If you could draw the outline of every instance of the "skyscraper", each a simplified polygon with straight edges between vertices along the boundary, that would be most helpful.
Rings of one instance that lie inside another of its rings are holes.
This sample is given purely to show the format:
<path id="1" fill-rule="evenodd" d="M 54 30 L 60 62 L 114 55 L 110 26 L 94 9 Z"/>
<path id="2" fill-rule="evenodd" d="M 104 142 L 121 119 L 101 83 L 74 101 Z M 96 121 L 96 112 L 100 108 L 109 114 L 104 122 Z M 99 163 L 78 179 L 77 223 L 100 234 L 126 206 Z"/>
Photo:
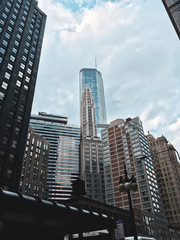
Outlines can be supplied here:
<path id="1" fill-rule="evenodd" d="M 103 153 L 102 142 L 97 136 L 97 130 L 95 114 L 95 106 L 94 101 L 93 94 L 90 87 L 86 86 L 82 92 L 81 101 L 81 109 L 80 113 L 81 125 L 81 169 L 80 167 L 81 175 L 81 179 L 85 181 L 85 186 L 87 194 L 87 197 L 103 202 L 105 202 L 105 191 L 104 178 L 103 157 Z"/>
<path id="2" fill-rule="evenodd" d="M 49 188 L 49 198 L 57 201 L 60 200 L 71 198 L 72 190 L 72 181 L 73 181 L 79 178 L 80 151 L 80 130 L 78 127 L 67 125 L 67 117 L 44 113 L 45 112 L 41 112 L 37 115 L 31 115 L 30 126 L 36 131 L 34 132 L 44 137 L 50 144 L 48 165 L 47 178 L 47 184 Z"/>
<path id="3" fill-rule="evenodd" d="M 163 135 L 162 137 L 154 138 L 153 134 L 148 133 L 147 137 L 155 169 L 156 176 L 160 191 L 160 195 L 163 202 L 164 208 L 169 225 L 180 229 L 180 164 L 177 158 L 176 151 L 172 144 L 168 143 L 167 139 Z"/>
<path id="4" fill-rule="evenodd" d="M 46 15 L 38 8 L 37 1 L 33 0 L 4 0 L 0 2 L 0 186 L 9 190 L 18 191 L 22 163 L 27 132 L 34 93 L 42 44 L 46 19 Z"/>
<path id="5" fill-rule="evenodd" d="M 106 114 L 105 99 L 104 94 L 104 90 L 102 74 L 96 69 L 86 68 L 82 68 L 84 69 L 81 69 L 79 74 L 80 90 L 80 101 L 81 103 L 81 99 L 84 88 L 87 86 L 91 89 L 93 95 L 95 107 L 96 117 L 96 124 L 105 124 L 107 123 Z"/>
<path id="6" fill-rule="evenodd" d="M 104 151 L 104 169 L 105 175 L 106 197 L 107 204 L 111 204 L 124 209 L 129 209 L 129 203 L 127 193 L 120 193 L 118 188 L 119 182 L 119 177 L 124 175 L 124 165 L 125 163 L 129 179 L 133 175 L 136 177 L 138 185 L 138 190 L 135 192 L 131 192 L 132 204 L 134 208 L 140 209 L 155 215 L 153 221 L 157 221 L 156 223 L 160 231 L 153 234 L 157 235 L 159 234 L 166 239 L 166 237 L 168 234 L 167 228 L 161 201 L 153 164 L 150 153 L 146 136 L 144 135 L 142 123 L 138 117 L 132 119 L 130 118 L 125 120 L 121 119 L 118 119 L 110 123 L 109 128 L 102 131 L 102 139 Z M 145 156 L 145 158 L 141 158 Z"/>
<path id="7" fill-rule="evenodd" d="M 179 15 L 180 9 L 180 0 L 162 0 L 163 3 L 166 10 L 173 25 L 180 40 L 180 13 Z"/>

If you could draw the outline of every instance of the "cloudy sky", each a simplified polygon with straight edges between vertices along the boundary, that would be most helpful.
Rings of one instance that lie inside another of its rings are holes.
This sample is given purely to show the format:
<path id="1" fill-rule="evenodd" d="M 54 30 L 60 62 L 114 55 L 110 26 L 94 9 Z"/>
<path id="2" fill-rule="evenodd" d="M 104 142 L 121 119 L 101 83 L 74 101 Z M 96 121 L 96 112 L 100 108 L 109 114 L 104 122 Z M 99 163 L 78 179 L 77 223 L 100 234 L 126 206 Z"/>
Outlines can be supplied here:
<path id="1" fill-rule="evenodd" d="M 95 57 L 97 61 L 97 68 L 103 74 L 106 105 L 108 123 L 118 118 L 125 118 L 139 116 L 143 123 L 145 135 L 149 131 L 156 137 L 164 135 L 175 147 L 180 153 L 180 72 L 179 68 L 180 54 L 180 42 L 165 10 L 161 0 L 66 0 L 38 0 L 38 6 L 47 14 L 47 21 L 34 100 L 32 113 L 36 114 L 40 111 L 43 111 L 69 117 L 69 124 L 75 124 L 79 126 L 79 71 L 83 68 L 95 68 Z"/>

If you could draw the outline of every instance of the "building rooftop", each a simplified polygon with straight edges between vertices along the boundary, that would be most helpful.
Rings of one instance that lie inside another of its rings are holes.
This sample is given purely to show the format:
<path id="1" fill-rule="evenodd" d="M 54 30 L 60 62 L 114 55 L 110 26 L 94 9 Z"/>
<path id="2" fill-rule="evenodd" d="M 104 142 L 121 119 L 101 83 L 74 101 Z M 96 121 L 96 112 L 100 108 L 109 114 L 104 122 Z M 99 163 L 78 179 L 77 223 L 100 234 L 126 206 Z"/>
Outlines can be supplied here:
<path id="1" fill-rule="evenodd" d="M 37 114 L 33 114 L 31 115 L 31 119 L 38 120 L 42 120 L 51 122 L 55 122 L 67 125 L 68 119 L 68 117 L 60 116 L 61 115 L 56 115 L 44 112 L 39 112 L 37 116 Z"/>

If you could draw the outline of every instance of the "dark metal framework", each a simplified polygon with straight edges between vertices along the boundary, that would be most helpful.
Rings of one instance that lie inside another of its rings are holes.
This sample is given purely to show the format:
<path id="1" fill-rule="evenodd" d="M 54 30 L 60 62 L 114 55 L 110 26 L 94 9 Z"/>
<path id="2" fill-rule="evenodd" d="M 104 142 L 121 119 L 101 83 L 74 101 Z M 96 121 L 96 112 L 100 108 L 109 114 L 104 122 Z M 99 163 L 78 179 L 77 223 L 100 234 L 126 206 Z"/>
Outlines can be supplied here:
<path id="1" fill-rule="evenodd" d="M 116 225 L 113 219 L 105 214 L 100 213 L 86 210 L 82 208 L 74 207 L 68 204 L 63 204 L 32 197 L 27 196 L 16 193 L 3 190 L 0 190 L 0 239 L 4 240 L 17 239 L 37 239 L 43 239 L 43 237 L 51 237 L 48 239 L 56 239 L 60 240 L 65 238 L 63 237 L 67 234 L 71 236 L 76 233 L 80 234 L 79 240 L 81 238 L 83 233 L 85 232 L 108 229 L 110 233 L 108 240 L 112 240 L 113 232 Z"/>

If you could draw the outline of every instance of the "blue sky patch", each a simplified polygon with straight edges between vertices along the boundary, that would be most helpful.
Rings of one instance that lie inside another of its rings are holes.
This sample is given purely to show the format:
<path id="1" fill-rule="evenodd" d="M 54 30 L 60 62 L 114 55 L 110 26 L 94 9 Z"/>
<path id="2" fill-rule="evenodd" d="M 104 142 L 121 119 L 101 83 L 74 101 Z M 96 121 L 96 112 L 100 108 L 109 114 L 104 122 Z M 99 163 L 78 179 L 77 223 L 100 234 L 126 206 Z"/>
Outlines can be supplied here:
<path id="1" fill-rule="evenodd" d="M 105 2 L 117 2 L 121 0 L 53 0 L 61 3 L 64 5 L 64 6 L 74 12 L 78 11 L 84 8 L 86 8 L 90 9 L 97 5 L 98 4 Z"/>

